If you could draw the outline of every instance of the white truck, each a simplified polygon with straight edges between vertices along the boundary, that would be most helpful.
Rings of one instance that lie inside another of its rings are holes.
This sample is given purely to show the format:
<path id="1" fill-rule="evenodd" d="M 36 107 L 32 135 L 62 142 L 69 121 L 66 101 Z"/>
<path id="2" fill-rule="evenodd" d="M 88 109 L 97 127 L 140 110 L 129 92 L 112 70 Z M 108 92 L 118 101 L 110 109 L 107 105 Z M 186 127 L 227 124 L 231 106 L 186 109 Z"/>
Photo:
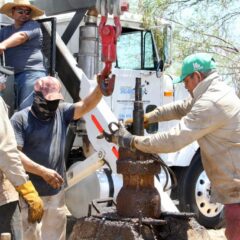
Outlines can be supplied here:
<path id="1" fill-rule="evenodd" d="M 122 183 L 122 178 L 116 172 L 116 163 L 118 156 L 118 148 L 113 144 L 107 142 L 103 139 L 96 139 L 103 128 L 107 131 L 109 122 L 116 122 L 120 119 L 125 119 L 132 116 L 135 81 L 136 77 L 141 77 L 143 85 L 143 99 L 145 112 L 151 111 L 157 106 L 172 102 L 184 98 L 187 94 L 182 85 L 172 85 L 172 77 L 163 72 L 172 63 L 172 47 L 171 24 L 161 19 L 158 25 L 148 29 L 143 28 L 141 19 L 136 15 L 124 12 L 121 16 L 122 33 L 117 42 L 117 60 L 112 71 L 116 76 L 115 87 L 112 96 L 104 98 L 95 109 L 78 121 L 73 123 L 67 136 L 66 159 L 68 187 L 66 189 L 66 197 L 67 207 L 73 216 L 78 217 L 87 215 L 89 201 L 94 199 L 110 197 L 116 197 Z M 91 15 L 91 11 L 87 11 L 90 7 L 94 7 L 100 1 L 54 0 L 43 1 L 37 0 L 33 3 L 45 10 L 47 15 L 56 17 L 57 21 L 56 52 L 56 71 L 66 89 L 65 93 L 66 99 L 75 101 L 87 95 L 96 81 L 92 81 L 101 68 L 99 39 L 97 30 L 99 22 L 98 17 Z M 198 221 L 203 225 L 210 228 L 218 226 L 221 221 L 223 206 L 217 203 L 210 203 L 210 183 L 203 169 L 198 144 L 194 142 L 177 152 L 168 154 L 160 154 L 161 158 L 174 170 L 178 180 L 178 187 L 167 193 L 172 197 L 165 201 L 176 203 L 180 211 L 196 212 Z M 175 125 L 177 121 L 173 121 L 150 125 L 144 134 L 149 134 L 159 131 L 169 129 Z M 163 173 L 159 173 L 159 179 L 163 186 L 166 178 Z M 44 24 L 45 28 L 49 31 L 49 26 Z M 70 13 L 57 15 L 66 12 Z M 78 27 L 80 31 L 75 31 Z M 109 16 L 109 25 L 111 21 Z"/>

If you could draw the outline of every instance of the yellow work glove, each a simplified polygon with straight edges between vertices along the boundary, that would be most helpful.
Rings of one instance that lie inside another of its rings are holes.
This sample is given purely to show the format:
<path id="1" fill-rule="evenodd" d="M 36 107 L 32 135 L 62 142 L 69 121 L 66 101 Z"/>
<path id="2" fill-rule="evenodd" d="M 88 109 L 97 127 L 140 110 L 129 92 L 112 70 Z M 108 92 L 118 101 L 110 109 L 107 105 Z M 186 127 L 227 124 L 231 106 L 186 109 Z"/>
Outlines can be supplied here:
<path id="1" fill-rule="evenodd" d="M 133 119 L 132 118 L 128 118 L 130 119 L 126 119 L 124 122 L 124 124 L 128 129 L 129 125 L 131 127 L 133 123 Z M 148 126 L 148 118 L 145 114 L 144 116 L 144 128 L 146 129 Z"/>
<path id="2" fill-rule="evenodd" d="M 17 192 L 21 195 L 23 199 L 27 202 L 28 206 L 28 221 L 32 223 L 36 222 L 36 221 L 40 222 L 42 218 L 43 214 L 43 203 L 36 190 L 31 181 L 29 181 L 17 187 L 16 188 Z"/>

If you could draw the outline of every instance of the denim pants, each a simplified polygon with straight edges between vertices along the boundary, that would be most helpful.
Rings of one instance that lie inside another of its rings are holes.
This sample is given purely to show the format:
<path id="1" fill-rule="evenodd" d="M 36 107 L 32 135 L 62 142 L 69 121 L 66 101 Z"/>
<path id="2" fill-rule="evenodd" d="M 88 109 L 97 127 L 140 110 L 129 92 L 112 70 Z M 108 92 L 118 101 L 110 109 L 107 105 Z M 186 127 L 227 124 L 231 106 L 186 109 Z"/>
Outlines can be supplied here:
<path id="1" fill-rule="evenodd" d="M 23 240 L 22 224 L 21 215 L 20 213 L 18 201 L 13 202 L 9 203 L 0 206 L 0 233 L 2 233 L 6 232 L 11 233 L 12 240 Z"/>
<path id="2" fill-rule="evenodd" d="M 15 74 L 15 88 L 16 98 L 15 105 L 15 109 L 20 110 L 26 107 L 31 105 L 33 100 L 33 94 L 34 84 L 38 78 L 39 78 L 43 77 L 47 75 L 45 71 L 33 71 L 27 70 L 29 71 L 25 71 Z"/>

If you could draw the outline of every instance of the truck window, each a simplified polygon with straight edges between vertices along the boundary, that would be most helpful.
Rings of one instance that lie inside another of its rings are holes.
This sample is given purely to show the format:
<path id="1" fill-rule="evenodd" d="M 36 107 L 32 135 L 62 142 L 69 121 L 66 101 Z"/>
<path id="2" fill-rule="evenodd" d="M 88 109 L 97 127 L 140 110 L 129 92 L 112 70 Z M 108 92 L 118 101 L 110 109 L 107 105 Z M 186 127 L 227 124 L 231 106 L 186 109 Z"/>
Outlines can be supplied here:
<path id="1" fill-rule="evenodd" d="M 138 31 L 123 33 L 119 38 L 117 44 L 117 60 L 116 67 L 119 68 L 123 69 L 144 70 L 148 69 L 149 70 L 153 70 L 154 68 L 154 50 L 153 45 L 152 36 L 150 32 L 142 31 Z"/>
<path id="2" fill-rule="evenodd" d="M 152 36 L 151 32 L 146 32 L 144 38 L 144 69 L 154 69 L 154 49 L 153 45 Z"/>

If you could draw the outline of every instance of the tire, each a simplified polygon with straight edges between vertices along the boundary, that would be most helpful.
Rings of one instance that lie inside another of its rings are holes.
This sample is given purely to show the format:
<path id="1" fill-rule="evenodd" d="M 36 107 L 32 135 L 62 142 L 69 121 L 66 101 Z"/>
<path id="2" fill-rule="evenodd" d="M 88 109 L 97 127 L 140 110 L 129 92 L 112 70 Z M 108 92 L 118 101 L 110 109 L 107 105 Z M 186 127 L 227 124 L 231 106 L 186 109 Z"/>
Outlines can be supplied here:
<path id="1" fill-rule="evenodd" d="M 179 207 L 180 211 L 191 212 L 195 213 L 197 221 L 202 225 L 207 228 L 220 228 L 223 223 L 223 205 L 218 203 L 211 203 L 210 200 L 211 191 L 210 188 L 210 182 L 203 168 L 201 160 L 200 152 L 197 152 L 194 157 L 189 167 L 179 168 L 175 167 L 174 172 L 176 173 L 178 180 L 178 186 L 174 191 L 172 195 L 178 198 L 179 202 Z"/>

